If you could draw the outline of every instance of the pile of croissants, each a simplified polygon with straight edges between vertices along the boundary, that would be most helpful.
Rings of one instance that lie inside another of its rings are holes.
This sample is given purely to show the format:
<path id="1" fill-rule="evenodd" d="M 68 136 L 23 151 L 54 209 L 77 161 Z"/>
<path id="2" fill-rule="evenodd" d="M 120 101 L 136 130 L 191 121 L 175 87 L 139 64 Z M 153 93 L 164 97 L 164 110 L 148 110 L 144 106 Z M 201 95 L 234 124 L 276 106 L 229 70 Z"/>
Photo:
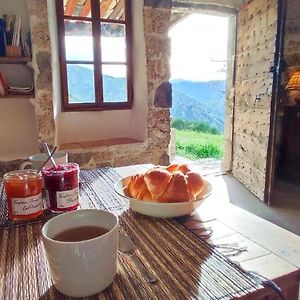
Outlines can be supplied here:
<path id="1" fill-rule="evenodd" d="M 125 194 L 130 197 L 144 201 L 169 203 L 178 202 L 184 202 L 196 200 L 204 189 L 204 180 L 200 174 L 191 170 L 186 164 L 172 164 L 168 166 L 156 166 L 141 174 L 137 174 L 130 177 L 127 187 L 125 190 Z"/>

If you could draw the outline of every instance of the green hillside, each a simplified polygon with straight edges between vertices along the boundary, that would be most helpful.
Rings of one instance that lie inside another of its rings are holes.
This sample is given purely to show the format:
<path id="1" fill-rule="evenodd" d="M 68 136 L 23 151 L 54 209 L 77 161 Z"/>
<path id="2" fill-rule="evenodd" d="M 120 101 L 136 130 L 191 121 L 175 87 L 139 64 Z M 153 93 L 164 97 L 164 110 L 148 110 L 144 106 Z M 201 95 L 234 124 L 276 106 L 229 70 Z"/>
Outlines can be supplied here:
<path id="1" fill-rule="evenodd" d="M 196 82 L 184 80 L 175 80 L 170 82 L 172 83 L 172 105 L 171 112 L 172 118 L 180 118 L 185 120 L 205 122 L 210 126 L 214 127 L 221 133 L 223 132 L 224 124 L 225 90 L 225 81 Z M 73 103 L 84 102 L 94 102 L 94 77 L 93 70 L 79 65 L 68 65 L 68 87 L 71 100 Z M 111 76 L 103 75 L 104 100 L 108 102 L 121 102 L 126 101 L 127 97 L 126 81 L 125 78 L 118 78 Z"/>

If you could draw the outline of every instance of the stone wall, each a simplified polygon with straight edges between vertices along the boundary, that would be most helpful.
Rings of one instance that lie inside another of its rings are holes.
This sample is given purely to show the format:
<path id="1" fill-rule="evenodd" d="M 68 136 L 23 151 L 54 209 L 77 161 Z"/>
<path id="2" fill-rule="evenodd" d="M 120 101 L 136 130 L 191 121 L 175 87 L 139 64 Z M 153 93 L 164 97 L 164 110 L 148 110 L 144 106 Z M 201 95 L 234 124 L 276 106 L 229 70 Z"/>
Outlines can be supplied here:
<path id="1" fill-rule="evenodd" d="M 151 1 L 145 0 L 144 9 L 144 24 L 139 24 L 144 27 L 144 35 L 146 47 L 148 98 L 146 100 L 149 108 L 148 119 L 148 130 L 147 139 L 143 142 L 138 143 L 96 147 L 89 149 L 78 149 L 69 151 L 69 160 L 78 162 L 82 168 L 91 168 L 105 166 L 118 166 L 142 163 L 169 164 L 170 121 L 171 93 L 171 86 L 168 81 L 170 76 L 169 65 L 170 45 L 168 37 L 169 20 L 171 13 L 171 1 Z M 39 142 L 45 141 L 54 146 L 55 139 L 55 129 L 53 105 L 53 89 L 51 59 L 51 49 L 48 22 L 47 0 L 27 0 L 30 13 L 33 55 L 32 64 L 35 76 L 35 98 L 31 100 L 35 110 Z M 12 169 L 17 169 L 21 160 L 0 163 L 0 175 Z"/>
<path id="2" fill-rule="evenodd" d="M 47 6 L 46 0 L 41 1 L 39 0 L 27 0 L 29 10 L 32 44 L 32 63 L 34 71 L 35 93 L 35 98 L 31 99 L 31 101 L 35 108 L 36 120 L 38 132 L 38 139 L 39 143 L 45 141 L 52 145 L 54 144 L 55 136 L 55 130 L 53 106 L 53 86 L 52 79 L 51 56 L 50 35 L 49 37 Z"/>
<path id="3" fill-rule="evenodd" d="M 267 149 L 269 140 L 270 122 L 270 107 L 273 77 L 269 71 L 273 62 L 277 21 L 277 0 L 258 0 L 245 2 L 238 15 L 237 32 L 236 80 L 235 85 L 234 124 L 233 145 L 233 174 L 247 187 L 263 201 L 264 196 L 267 153 Z"/>

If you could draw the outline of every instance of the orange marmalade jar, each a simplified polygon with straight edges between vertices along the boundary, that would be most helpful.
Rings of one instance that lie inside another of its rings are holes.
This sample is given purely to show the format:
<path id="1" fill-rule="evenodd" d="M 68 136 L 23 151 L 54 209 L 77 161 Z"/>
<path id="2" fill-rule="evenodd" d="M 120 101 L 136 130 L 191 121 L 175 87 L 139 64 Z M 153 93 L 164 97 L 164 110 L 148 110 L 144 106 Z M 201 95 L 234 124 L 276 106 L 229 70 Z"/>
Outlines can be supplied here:
<path id="1" fill-rule="evenodd" d="M 5 174 L 3 178 L 4 187 L 6 195 L 8 208 L 8 213 L 9 219 L 14 220 L 26 220 L 34 218 L 40 216 L 43 212 L 42 187 L 42 175 L 37 170 L 27 169 L 22 170 L 12 171 Z"/>

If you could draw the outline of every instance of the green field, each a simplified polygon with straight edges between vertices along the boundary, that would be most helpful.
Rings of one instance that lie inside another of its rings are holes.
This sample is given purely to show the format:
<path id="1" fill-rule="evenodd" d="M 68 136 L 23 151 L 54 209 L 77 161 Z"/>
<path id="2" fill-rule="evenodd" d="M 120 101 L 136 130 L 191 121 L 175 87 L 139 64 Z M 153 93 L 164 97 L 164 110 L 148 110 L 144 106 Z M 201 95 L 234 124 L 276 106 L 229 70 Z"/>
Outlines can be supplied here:
<path id="1" fill-rule="evenodd" d="M 221 158 L 223 154 L 224 135 L 218 134 L 213 134 L 193 131 L 191 130 L 180 130 L 176 129 L 176 154 L 190 159 L 195 160 L 203 158 Z"/>

